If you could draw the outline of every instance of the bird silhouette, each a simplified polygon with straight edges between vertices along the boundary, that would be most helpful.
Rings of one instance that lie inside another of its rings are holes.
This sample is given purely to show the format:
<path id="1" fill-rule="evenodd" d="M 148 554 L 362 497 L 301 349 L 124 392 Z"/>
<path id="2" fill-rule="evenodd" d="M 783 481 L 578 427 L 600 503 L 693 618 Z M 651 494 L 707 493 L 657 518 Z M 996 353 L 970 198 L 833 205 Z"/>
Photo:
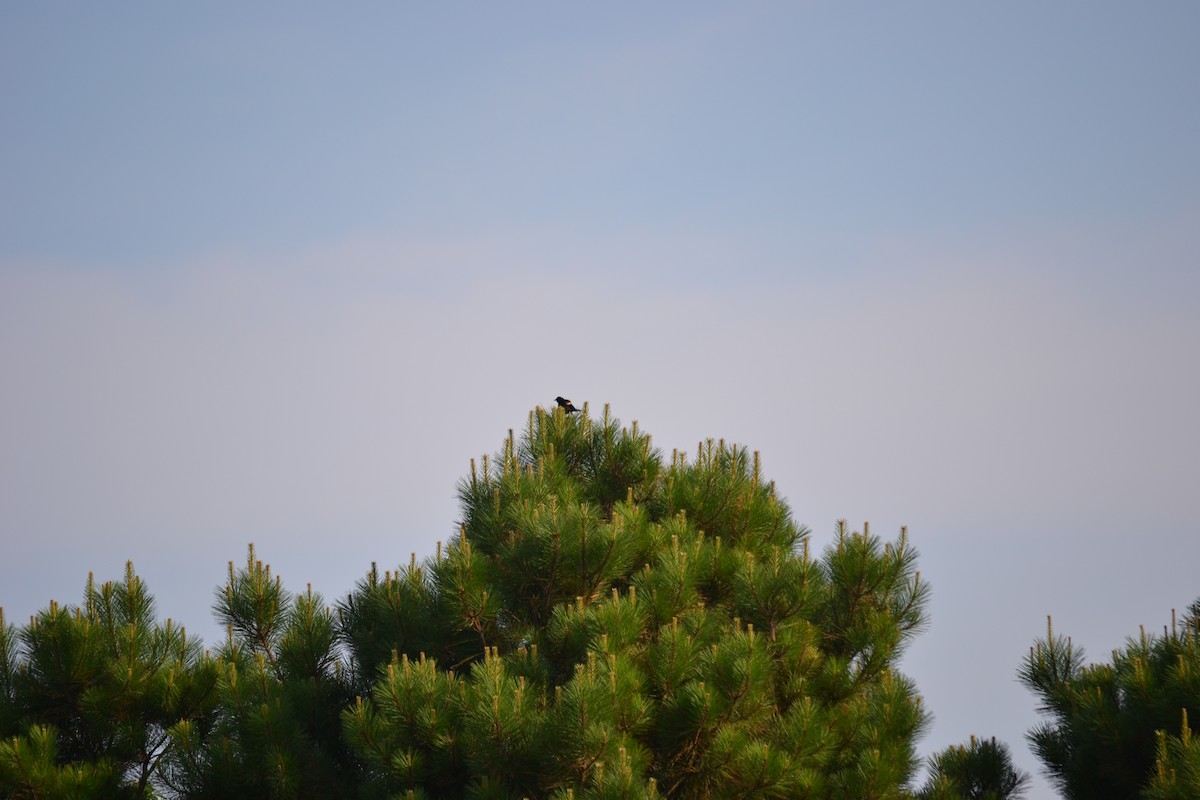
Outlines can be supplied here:
<path id="1" fill-rule="evenodd" d="M 558 406 L 564 409 L 567 414 L 570 414 L 579 411 L 570 401 L 560 396 L 555 398 Z"/>

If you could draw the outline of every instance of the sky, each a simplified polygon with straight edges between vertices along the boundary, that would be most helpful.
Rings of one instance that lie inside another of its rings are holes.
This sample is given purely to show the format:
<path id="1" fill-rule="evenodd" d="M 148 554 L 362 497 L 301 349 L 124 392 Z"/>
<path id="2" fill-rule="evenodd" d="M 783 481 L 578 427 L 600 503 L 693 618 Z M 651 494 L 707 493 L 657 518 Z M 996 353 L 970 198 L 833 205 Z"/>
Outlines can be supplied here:
<path id="1" fill-rule="evenodd" d="M 765 472 L 822 549 L 840 517 L 892 538 L 906 525 L 933 593 L 929 625 L 903 659 L 936 719 L 919 748 L 926 754 L 976 735 L 1001 738 L 1035 779 L 1029 800 L 1054 797 L 1023 737 L 1040 720 L 1015 671 L 1048 617 L 1099 661 L 1143 625 L 1156 630 L 1200 595 L 1200 520 L 1197 514 L 1200 372 L 1200 5 L 1167 1 L 974 4 L 943 2 L 360 4 L 3 4 L 0 16 L 0 605 L 18 625 L 50 601 L 79 602 L 88 573 L 117 580 L 129 558 L 157 597 L 160 614 L 215 642 L 212 593 L 250 541 L 292 589 L 314 588 L 336 601 L 377 561 L 382 569 L 428 555 L 457 529 L 456 482 L 534 408 L 562 395 L 640 424 L 666 454 L 717 436 L 761 451 Z"/>

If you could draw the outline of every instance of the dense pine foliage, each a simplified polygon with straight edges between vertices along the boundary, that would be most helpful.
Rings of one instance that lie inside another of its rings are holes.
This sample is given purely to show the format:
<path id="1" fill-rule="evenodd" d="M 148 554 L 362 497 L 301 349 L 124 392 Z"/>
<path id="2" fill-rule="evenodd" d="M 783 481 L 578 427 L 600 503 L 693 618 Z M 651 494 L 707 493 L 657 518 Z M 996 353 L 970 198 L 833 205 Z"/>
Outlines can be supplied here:
<path id="1" fill-rule="evenodd" d="M 913 743 L 925 717 L 910 681 L 893 671 L 901 649 L 922 623 L 927 590 L 915 570 L 915 553 L 903 535 L 894 543 L 843 529 L 821 559 L 811 557 L 806 538 L 761 472 L 757 455 L 721 442 L 703 441 L 692 459 L 676 452 L 666 465 L 636 425 L 537 411 L 519 443 L 511 433 L 496 459 L 485 459 L 460 486 L 464 516 L 461 536 L 429 562 L 365 580 L 340 610 L 358 670 L 363 698 L 346 715 L 346 734 L 367 765 L 368 781 L 383 792 L 435 797 L 897 797 L 915 770 Z"/>
<path id="2" fill-rule="evenodd" d="M 0 617 L 0 756 L 0 797 L 146 797 L 171 746 L 175 729 L 187 719 L 207 717 L 216 673 L 212 660 L 202 657 L 199 642 L 169 620 L 164 625 L 155 621 L 153 600 L 129 564 L 123 581 L 96 587 L 90 576 L 82 606 L 66 607 L 53 603 L 18 633 Z"/>
<path id="3" fill-rule="evenodd" d="M 1029 776 L 1015 767 L 1007 746 L 993 739 L 983 740 L 971 737 L 969 744 L 953 746 L 931 756 L 926 784 L 919 796 L 923 800 L 1011 800 L 1022 796 L 1030 781 Z"/>
<path id="4" fill-rule="evenodd" d="M 1200 741 L 1188 722 L 1200 719 L 1200 599 L 1182 620 L 1174 619 L 1161 635 L 1141 634 L 1113 652 L 1111 663 L 1085 664 L 1083 651 L 1067 637 L 1056 635 L 1048 623 L 1047 636 L 1032 647 L 1020 671 L 1020 679 L 1039 697 L 1042 712 L 1050 718 L 1028 735 L 1031 742 L 1063 796 L 1069 800 L 1101 800 L 1145 797 L 1151 800 L 1195 800 L 1200 797 Z"/>
<path id="5" fill-rule="evenodd" d="M 715 440 L 665 460 L 645 433 L 608 415 L 595 419 L 536 408 L 520 438 L 510 432 L 499 453 L 481 460 L 460 483 L 462 530 L 431 557 L 381 573 L 374 567 L 351 593 L 332 606 L 311 589 L 293 594 L 252 549 L 216 592 L 215 610 L 228 629 L 224 643 L 207 651 L 174 622 L 156 620 L 151 596 L 130 564 L 123 581 L 88 586 L 80 606 L 53 605 L 20 630 L 0 620 L 0 798 L 814 798 L 911 798 L 915 740 L 928 719 L 911 681 L 895 670 L 901 652 L 924 624 L 928 593 L 903 530 L 894 542 L 839 525 L 833 542 L 817 555 L 762 471 L 758 454 Z M 1169 753 L 1194 746 L 1187 737 L 1162 744 Z"/>

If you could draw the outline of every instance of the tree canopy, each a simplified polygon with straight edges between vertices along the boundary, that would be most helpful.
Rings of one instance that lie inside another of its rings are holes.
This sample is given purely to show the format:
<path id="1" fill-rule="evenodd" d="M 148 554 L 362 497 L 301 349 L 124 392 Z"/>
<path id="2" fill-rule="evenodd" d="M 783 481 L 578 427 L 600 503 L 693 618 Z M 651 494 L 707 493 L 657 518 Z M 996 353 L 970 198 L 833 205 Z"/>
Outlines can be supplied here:
<path id="1" fill-rule="evenodd" d="M 927 590 L 915 568 L 915 552 L 903 533 L 894 543 L 840 526 L 835 543 L 816 559 L 755 454 L 721 441 L 703 441 L 692 458 L 676 451 L 667 464 L 635 423 L 626 429 L 606 411 L 602 418 L 535 411 L 520 442 L 511 432 L 495 459 L 485 458 L 460 485 L 463 531 L 437 558 L 382 576 L 370 575 L 340 608 L 361 679 L 375 678 L 346 716 L 347 735 L 368 764 L 369 780 L 386 790 L 434 796 L 717 797 L 898 797 L 917 767 L 912 745 L 926 718 L 911 681 L 894 671 L 898 655 L 923 622 Z"/>
<path id="2" fill-rule="evenodd" d="M 250 547 L 244 566 L 232 564 L 214 602 L 227 639 L 208 651 L 172 621 L 155 621 L 152 598 L 130 564 L 124 581 L 88 586 L 81 606 L 52 606 L 21 630 L 0 621 L 0 797 L 373 798 L 903 798 L 920 763 L 913 748 L 929 718 L 911 680 L 897 671 L 898 657 L 926 623 L 927 589 L 905 530 L 892 541 L 839 523 L 833 541 L 818 554 L 763 470 L 758 453 L 717 439 L 665 459 L 635 422 L 626 427 L 608 413 L 594 419 L 585 404 L 580 414 L 535 408 L 519 438 L 511 430 L 497 453 L 474 462 L 458 487 L 462 511 L 460 532 L 426 558 L 381 573 L 374 565 L 353 591 L 332 605 L 311 589 L 293 594 Z"/>
<path id="3" fill-rule="evenodd" d="M 1173 612 L 1171 625 L 1159 635 L 1142 632 L 1113 653 L 1110 663 L 1086 664 L 1084 651 L 1069 638 L 1055 633 L 1049 619 L 1046 637 L 1035 641 L 1019 673 L 1020 680 L 1039 697 L 1041 711 L 1048 719 L 1029 733 L 1029 740 L 1060 792 L 1067 800 L 1145 798 L 1152 800 L 1194 800 L 1200 796 L 1200 741 L 1188 723 L 1200 718 L 1200 599 L 1180 621 Z"/>

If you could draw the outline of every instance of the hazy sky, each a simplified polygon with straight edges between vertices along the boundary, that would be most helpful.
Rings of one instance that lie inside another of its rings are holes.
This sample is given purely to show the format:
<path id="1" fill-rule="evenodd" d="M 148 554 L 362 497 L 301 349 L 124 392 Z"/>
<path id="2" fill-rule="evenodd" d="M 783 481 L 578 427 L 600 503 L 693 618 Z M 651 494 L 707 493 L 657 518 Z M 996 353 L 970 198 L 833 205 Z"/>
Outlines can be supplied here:
<path id="1" fill-rule="evenodd" d="M 1022 735 L 1039 720 L 1015 670 L 1049 615 L 1096 659 L 1200 596 L 1200 421 L 1200 6 L 1193 2 L 477 4 L 128 4 L 3 4 L 0 14 L 0 603 L 17 623 L 53 599 L 78 603 L 88 571 L 113 580 L 130 557 L 168 615 L 213 641 L 212 591 L 251 540 L 294 590 L 307 583 L 336 600 L 377 560 L 382 568 L 428 554 L 456 529 L 455 485 L 473 456 L 498 450 L 507 430 L 560 394 L 638 421 L 667 453 L 713 435 L 761 450 L 766 471 L 823 548 L 839 516 L 891 537 L 906 524 L 933 589 L 932 624 L 904 660 L 936 717 L 924 753 L 979 735 L 1007 740 L 1024 769 L 1039 771 Z M 1040 777 L 1030 800 L 1053 796 Z"/>

